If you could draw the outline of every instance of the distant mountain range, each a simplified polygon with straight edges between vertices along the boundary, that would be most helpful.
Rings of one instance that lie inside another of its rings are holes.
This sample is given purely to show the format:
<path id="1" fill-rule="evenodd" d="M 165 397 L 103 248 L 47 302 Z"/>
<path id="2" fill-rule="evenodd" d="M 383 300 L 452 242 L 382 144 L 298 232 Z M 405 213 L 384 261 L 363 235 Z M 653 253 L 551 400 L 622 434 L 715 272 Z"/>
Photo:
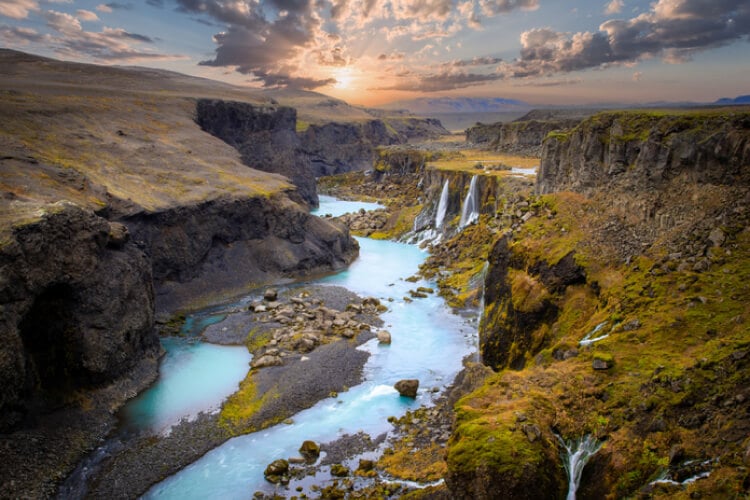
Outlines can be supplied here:
<path id="1" fill-rule="evenodd" d="M 715 104 L 725 105 L 734 104 L 750 104 L 750 95 L 744 95 L 733 98 L 723 98 L 716 100 Z"/>
<path id="2" fill-rule="evenodd" d="M 438 98 L 422 98 L 399 101 L 382 106 L 386 109 L 403 109 L 417 115 L 427 115 L 461 113 L 488 113 L 522 111 L 532 109 L 531 105 L 523 101 L 501 98 L 440 97 Z"/>

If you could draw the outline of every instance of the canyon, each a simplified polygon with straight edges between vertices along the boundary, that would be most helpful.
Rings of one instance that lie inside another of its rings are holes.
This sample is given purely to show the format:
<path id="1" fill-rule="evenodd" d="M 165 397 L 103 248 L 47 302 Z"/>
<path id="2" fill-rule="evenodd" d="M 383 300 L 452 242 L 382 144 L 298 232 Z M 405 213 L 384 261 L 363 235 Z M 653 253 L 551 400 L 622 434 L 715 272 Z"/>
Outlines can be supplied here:
<path id="1" fill-rule="evenodd" d="M 445 133 L 437 121 L 403 116 L 380 116 L 307 94 L 289 97 L 250 92 L 172 74 L 64 63 L 2 50 L 2 65 L 10 70 L 2 82 L 0 261 L 0 428 L 1 496 L 51 497 L 80 460 L 116 428 L 115 410 L 155 380 L 162 349 L 158 336 L 172 326 L 176 316 L 268 285 L 312 278 L 346 268 L 359 254 L 355 235 L 417 242 L 431 252 L 420 268 L 420 278 L 434 280 L 440 294 L 456 311 L 479 310 L 477 358 L 468 360 L 448 398 L 414 422 L 408 413 L 402 426 L 440 433 L 441 453 L 407 435 L 404 456 L 391 452 L 390 475 L 415 457 L 429 456 L 445 482 L 409 492 L 409 498 L 562 498 L 570 487 L 563 471 L 565 448 L 574 442 L 596 443 L 575 493 L 578 498 L 741 496 L 748 493 L 750 454 L 748 404 L 750 293 L 750 112 L 741 106 L 682 110 L 590 111 L 568 118 L 536 112 L 512 123 L 474 126 L 466 132 L 467 143 L 454 148 L 409 143 Z M 384 208 L 337 218 L 311 215 L 320 191 L 341 197 L 379 200 Z M 350 117 L 334 123 L 321 109 Z"/>

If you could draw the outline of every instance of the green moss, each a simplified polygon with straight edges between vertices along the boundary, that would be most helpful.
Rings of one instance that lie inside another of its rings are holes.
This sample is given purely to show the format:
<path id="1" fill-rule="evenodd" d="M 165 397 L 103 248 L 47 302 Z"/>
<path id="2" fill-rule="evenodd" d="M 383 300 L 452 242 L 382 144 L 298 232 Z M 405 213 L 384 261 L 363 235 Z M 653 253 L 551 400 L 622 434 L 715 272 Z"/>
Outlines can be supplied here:
<path id="1" fill-rule="evenodd" d="M 312 125 L 308 122 L 304 121 L 298 119 L 296 122 L 296 132 L 301 133 L 302 133 L 309 129 L 310 125 Z"/>
<path id="2" fill-rule="evenodd" d="M 268 344 L 272 338 L 272 334 L 270 330 L 268 331 L 259 332 L 257 328 L 253 328 L 248 334 L 245 341 L 245 345 L 250 353 L 254 353 Z"/>

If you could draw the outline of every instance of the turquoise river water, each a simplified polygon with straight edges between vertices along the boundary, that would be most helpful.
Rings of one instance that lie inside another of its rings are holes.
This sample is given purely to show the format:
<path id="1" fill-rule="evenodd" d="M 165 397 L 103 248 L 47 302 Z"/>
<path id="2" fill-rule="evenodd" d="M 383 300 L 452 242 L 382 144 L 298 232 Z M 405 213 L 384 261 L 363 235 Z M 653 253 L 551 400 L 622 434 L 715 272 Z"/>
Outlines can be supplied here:
<path id="1" fill-rule="evenodd" d="M 343 435 L 363 431 L 374 437 L 390 430 L 388 416 L 401 416 L 409 409 L 431 404 L 461 369 L 462 359 L 475 349 L 476 327 L 472 320 L 453 314 L 440 297 L 432 295 L 425 299 L 405 300 L 410 289 L 434 284 L 423 281 L 413 283 L 404 280 L 416 273 L 427 254 L 414 245 L 360 238 L 360 257 L 344 271 L 317 281 L 317 283 L 343 286 L 361 295 L 378 297 L 390 308 L 382 317 L 394 340 L 390 346 L 379 345 L 374 338 L 360 347 L 370 353 L 364 372 L 364 382 L 295 415 L 291 424 L 280 424 L 259 432 L 231 439 L 181 471 L 153 487 L 144 497 L 183 499 L 197 498 L 250 499 L 255 491 L 273 492 L 278 489 L 264 480 L 263 471 L 272 460 L 297 456 L 302 441 L 330 442 Z M 189 335 L 187 339 L 165 339 L 167 354 L 161 368 L 159 381 L 129 405 L 124 413 L 127 426 L 163 431 L 182 418 L 219 408 L 221 401 L 234 391 L 247 372 L 250 357 L 244 347 L 217 346 L 198 341 Z M 226 314 L 236 311 L 255 298 L 251 296 L 234 303 L 198 313 L 188 320 L 187 331 L 195 334 L 210 323 L 223 320 Z M 323 197 L 317 213 L 335 215 L 364 208 L 371 209 L 374 204 L 353 204 Z M 420 390 L 416 400 L 400 397 L 393 387 L 394 382 L 404 378 L 420 379 Z"/>

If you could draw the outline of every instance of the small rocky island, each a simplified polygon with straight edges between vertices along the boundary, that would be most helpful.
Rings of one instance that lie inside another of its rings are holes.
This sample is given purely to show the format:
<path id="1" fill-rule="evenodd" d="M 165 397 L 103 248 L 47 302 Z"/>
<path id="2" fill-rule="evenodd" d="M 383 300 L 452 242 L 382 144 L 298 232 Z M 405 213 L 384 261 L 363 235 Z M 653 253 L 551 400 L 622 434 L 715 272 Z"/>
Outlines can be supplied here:
<path id="1" fill-rule="evenodd" d="M 750 458 L 750 386 L 750 110 L 740 107 L 638 111 L 534 112 L 514 122 L 478 125 L 452 141 L 422 142 L 446 133 L 437 121 L 412 117 L 383 117 L 334 101 L 342 119 L 334 123 L 303 107 L 295 109 L 262 94 L 175 74 L 71 64 L 2 49 L 0 195 L 0 497 L 137 497 L 231 438 L 293 420 L 299 412 L 359 384 L 369 354 L 358 347 L 370 341 L 385 349 L 393 341 L 383 318 L 392 305 L 381 298 L 304 282 L 349 266 L 361 250 L 353 236 L 411 242 L 430 251 L 418 274 L 405 281 L 430 280 L 434 288 L 415 284 L 400 301 L 404 304 L 440 296 L 459 314 L 478 314 L 478 353 L 464 360 L 464 369 L 432 403 L 388 419 L 393 431 L 378 437 L 359 432 L 326 442 L 299 441 L 299 456 L 280 456 L 264 465 L 266 479 L 286 497 L 316 495 L 325 498 L 552 498 L 571 490 L 580 498 L 740 498 L 748 493 Z M 123 441 L 76 482 L 79 464 L 116 433 L 116 410 L 155 381 L 163 350 L 159 336 L 179 335 L 186 314 L 240 296 L 255 297 L 201 330 L 202 339 L 215 344 L 243 345 L 253 356 L 247 375 L 220 410 L 174 426 L 167 435 L 144 434 Z M 320 194 L 382 203 L 380 210 L 331 217 L 311 215 Z M 432 390 L 409 376 L 381 389 L 409 402 Z M 573 455 L 587 457 L 577 481 L 567 477 Z M 326 481 L 304 489 L 316 473 Z"/>

